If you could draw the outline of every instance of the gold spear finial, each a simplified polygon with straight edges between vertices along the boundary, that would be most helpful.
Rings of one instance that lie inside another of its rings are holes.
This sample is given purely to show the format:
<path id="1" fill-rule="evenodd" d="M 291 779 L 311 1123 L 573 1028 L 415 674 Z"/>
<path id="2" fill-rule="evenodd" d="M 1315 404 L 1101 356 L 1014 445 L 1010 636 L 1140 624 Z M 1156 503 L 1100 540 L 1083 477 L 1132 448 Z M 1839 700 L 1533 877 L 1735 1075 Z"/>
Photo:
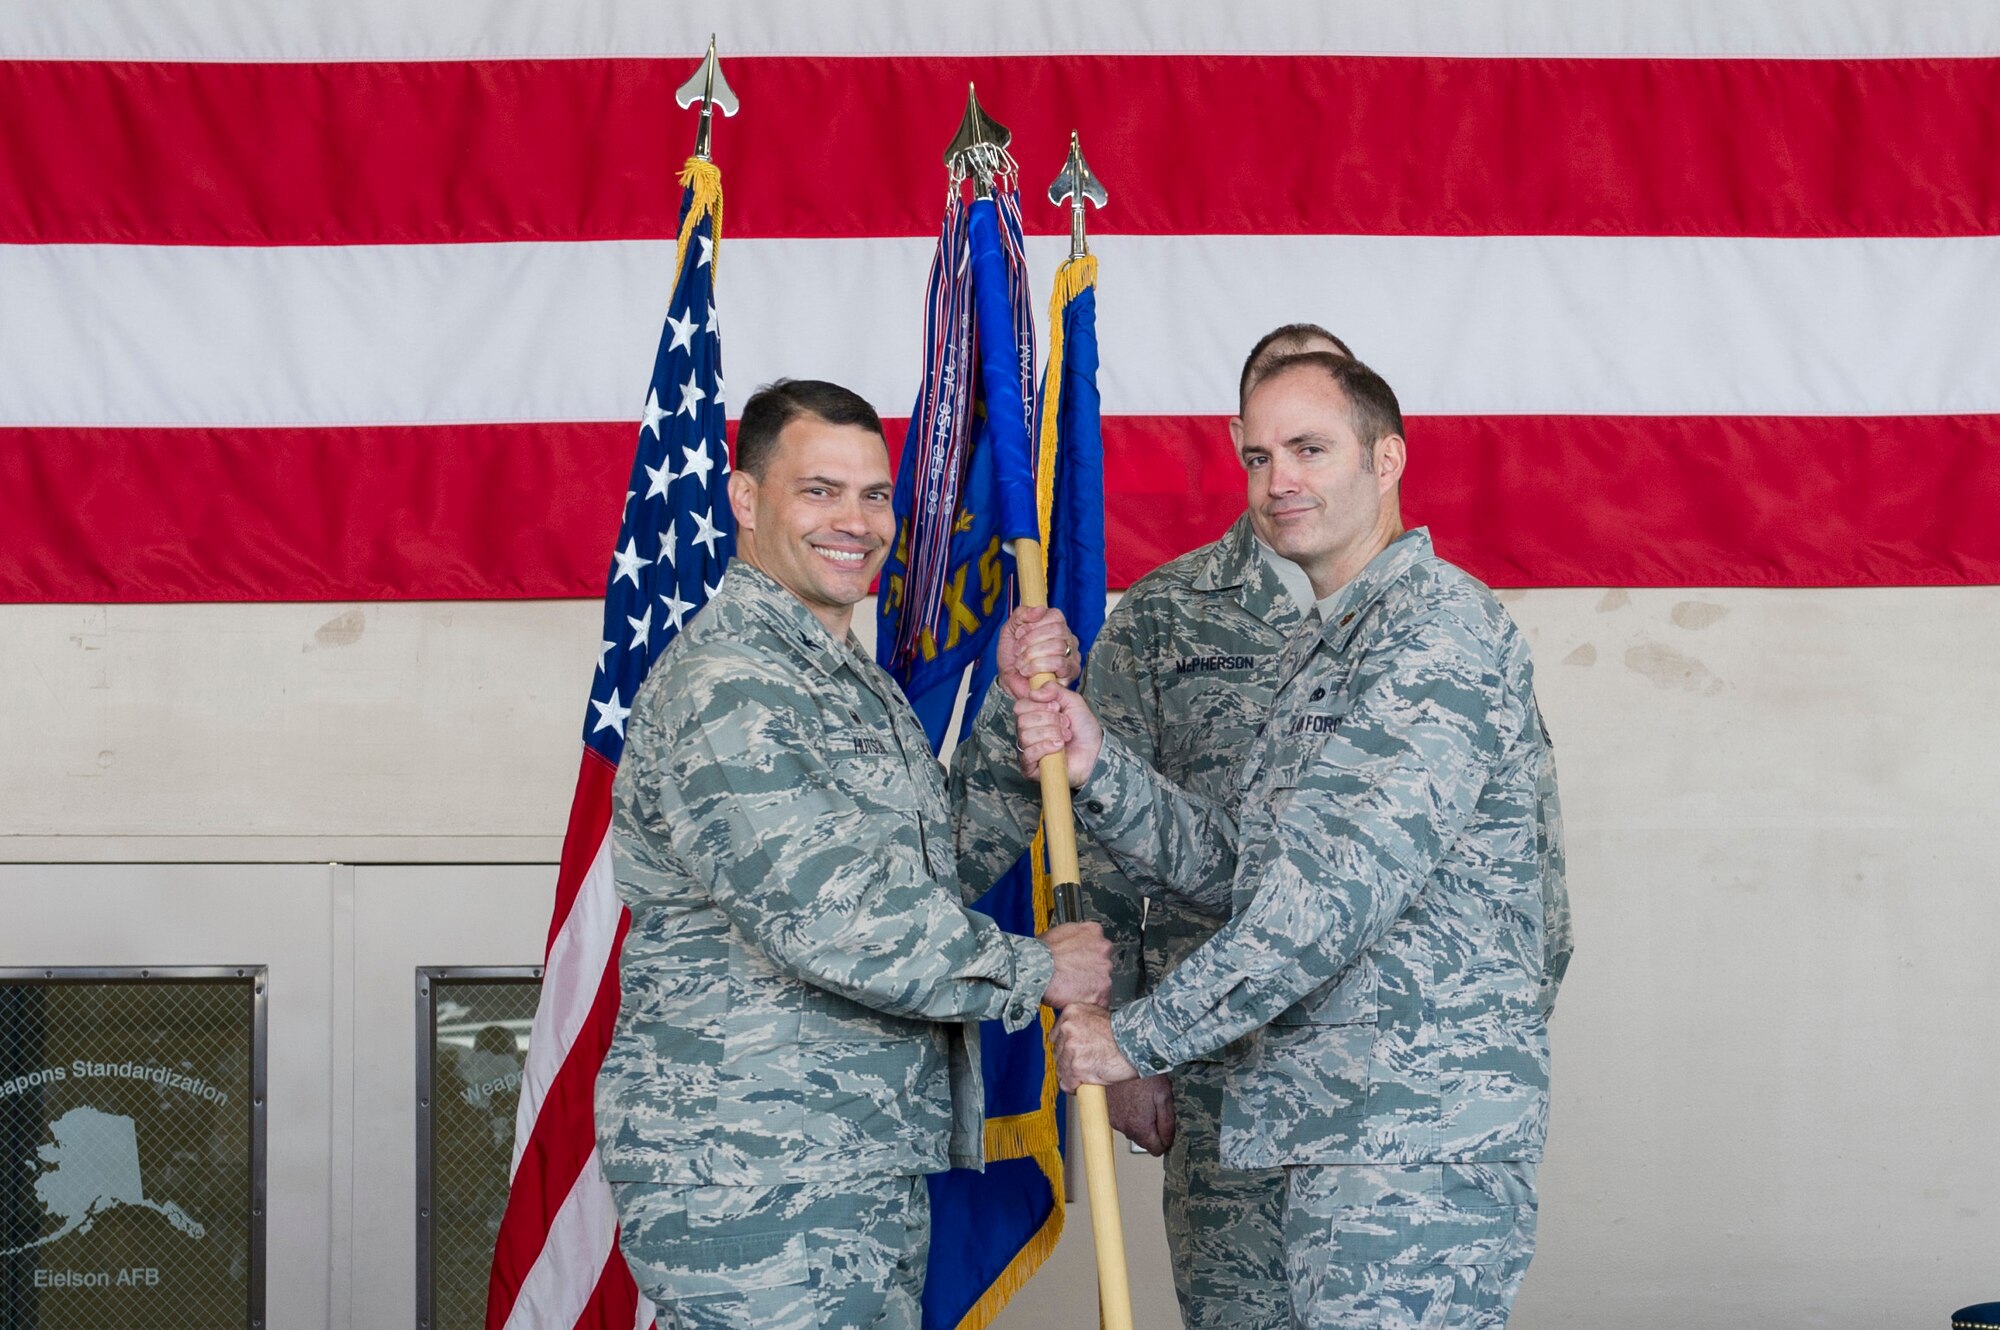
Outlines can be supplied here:
<path id="1" fill-rule="evenodd" d="M 959 125 L 944 154 L 944 161 L 955 180 L 972 179 L 978 197 L 990 197 L 997 178 L 1012 173 L 1015 168 L 1007 149 L 1011 141 L 1011 131 L 987 114 L 979 104 L 974 86 L 969 82 L 966 106 Z"/>

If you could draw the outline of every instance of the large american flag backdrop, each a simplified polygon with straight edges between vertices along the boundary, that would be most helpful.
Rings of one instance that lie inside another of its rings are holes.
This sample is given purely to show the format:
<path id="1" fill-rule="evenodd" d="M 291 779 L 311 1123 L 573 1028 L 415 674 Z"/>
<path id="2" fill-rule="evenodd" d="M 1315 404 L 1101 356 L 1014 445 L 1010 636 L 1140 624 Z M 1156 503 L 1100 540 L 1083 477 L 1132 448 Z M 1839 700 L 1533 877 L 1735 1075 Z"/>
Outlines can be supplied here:
<path id="1" fill-rule="evenodd" d="M 0 597 L 14 602 L 592 597 L 601 593 L 668 278 L 691 117 L 670 104 L 713 28 L 745 113 L 717 130 L 729 190 L 731 382 L 748 387 L 786 372 L 835 378 L 901 415 L 915 390 L 924 276 L 943 187 L 941 156 L 971 82 L 1006 124 L 1030 186 L 1053 177 L 1074 127 L 1114 200 L 1091 224 L 1104 267 L 1102 385 L 1113 584 L 1218 533 L 1242 502 L 1224 431 L 1241 354 L 1268 325 L 1305 318 L 1333 327 L 1396 386 L 1413 421 L 1408 507 L 1448 554 L 1497 585 L 1862 585 L 2000 581 L 2000 8 L 1982 4 L 1617 4 L 1031 3 L 980 8 L 774 0 L 718 6 L 480 0 L 414 7 L 388 0 L 15 0 L 0 14 Z M 1044 284 L 1065 248 L 1066 215 L 1025 189 L 1031 267 Z"/>

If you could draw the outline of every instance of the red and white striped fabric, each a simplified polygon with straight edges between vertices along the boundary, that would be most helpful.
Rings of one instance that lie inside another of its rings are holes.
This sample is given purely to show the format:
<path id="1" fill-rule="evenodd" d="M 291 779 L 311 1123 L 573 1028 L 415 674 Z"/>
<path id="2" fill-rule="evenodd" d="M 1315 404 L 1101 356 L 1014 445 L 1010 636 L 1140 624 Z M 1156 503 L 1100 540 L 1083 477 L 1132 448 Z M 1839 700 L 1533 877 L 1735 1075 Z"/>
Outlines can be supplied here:
<path id="1" fill-rule="evenodd" d="M 1241 353 L 1269 325 L 1303 317 L 1332 326 L 1396 386 L 1413 421 L 1408 506 L 1448 554 L 1496 584 L 1837 585 L 2000 581 L 2000 132 L 2000 8 L 1981 3 L 1599 3 L 1036 3 L 981 9 L 763 0 L 727 8 L 480 0 L 414 9 L 390 0 L 20 0 L 0 11 L 0 599 L 48 601 L 589 596 L 600 584 L 667 276 L 689 118 L 659 110 L 714 26 L 745 112 L 717 130 L 729 181 L 731 380 L 748 386 L 786 372 L 840 379 L 901 415 L 918 380 L 922 283 L 942 190 L 940 155 L 970 81 L 1017 137 L 1035 272 L 1052 272 L 1067 222 L 1039 196 L 1075 127 L 1113 202 L 1095 218 L 1114 582 L 1215 534 L 1240 505 L 1240 478 L 1222 436 Z"/>
<path id="2" fill-rule="evenodd" d="M 598 1153 L 594 1116 L 595 1087 L 615 1035 L 621 999 L 620 955 L 632 920 L 615 887 L 611 829 L 615 772 L 625 753 L 625 724 L 652 666 L 719 586 L 736 545 L 726 494 L 729 473 L 717 308 L 722 199 L 716 167 L 690 160 L 685 171 L 686 203 L 656 357 L 647 390 L 647 423 L 634 431 L 636 451 L 606 587 L 601 647 L 583 730 L 584 751 L 560 859 L 542 983 L 517 1105 L 510 1189 L 493 1252 L 485 1321 L 488 1330 L 623 1330 L 650 1325 L 654 1312 L 622 1258 L 616 1205 Z"/>
<path id="3" fill-rule="evenodd" d="M 496 1330 L 645 1330 L 654 1324 L 655 1307 L 637 1288 L 620 1251 L 618 1217 L 591 1130 L 595 1080 L 612 1037 L 620 1002 L 619 952 L 630 921 L 613 882 L 609 821 L 614 768 L 588 747 L 583 756 L 562 858 L 541 989 L 522 1078 L 507 1211 L 498 1236 L 485 1323 Z"/>

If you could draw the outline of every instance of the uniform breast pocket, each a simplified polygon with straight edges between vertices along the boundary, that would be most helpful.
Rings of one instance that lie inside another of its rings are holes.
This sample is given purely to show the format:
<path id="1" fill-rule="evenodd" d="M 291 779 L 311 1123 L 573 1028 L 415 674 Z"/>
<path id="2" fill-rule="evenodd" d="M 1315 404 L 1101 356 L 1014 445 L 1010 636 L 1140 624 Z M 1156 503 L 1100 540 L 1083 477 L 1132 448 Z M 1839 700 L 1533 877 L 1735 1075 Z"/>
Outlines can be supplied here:
<path id="1" fill-rule="evenodd" d="M 915 812 L 915 792 L 900 760 L 884 740 L 871 740 L 866 736 L 832 736 L 828 741 L 830 750 L 827 755 L 836 783 L 844 793 L 865 807 L 903 812 Z"/>
<path id="2" fill-rule="evenodd" d="M 1254 774 L 1257 785 L 1265 792 L 1264 797 L 1280 817 L 1300 788 L 1310 783 L 1313 773 L 1334 730 L 1334 724 L 1328 723 L 1312 732 L 1296 729 L 1301 717 L 1285 722 L 1288 732 L 1275 738 L 1267 746 Z"/>
<path id="3" fill-rule="evenodd" d="M 1278 699 L 1266 734 L 1268 758 L 1267 767 L 1274 774 L 1289 773 L 1295 785 L 1335 734 L 1345 727 L 1353 702 L 1346 679 L 1325 678 L 1317 680 L 1301 679 Z"/>
<path id="4" fill-rule="evenodd" d="M 1375 964 L 1365 957 L 1357 959 L 1332 980 L 1310 993 L 1272 1020 L 1273 1025 L 1304 1026 L 1374 1025 L 1379 1008 L 1379 977 Z"/>
<path id="5" fill-rule="evenodd" d="M 936 1023 L 882 1012 L 828 990 L 808 985 L 802 999 L 799 1038 L 806 1041 L 843 1041 L 867 1043 L 885 1041 L 932 1041 L 942 1034 L 943 1026 Z"/>
<path id="6" fill-rule="evenodd" d="M 1269 831 L 1275 834 L 1282 828 L 1287 836 L 1303 835 L 1315 839 L 1325 834 L 1314 825 L 1311 804 L 1315 794 L 1311 779 L 1312 762 L 1310 757 L 1288 757 L 1279 769 L 1260 773 L 1245 794 L 1246 802 L 1255 804 Z M 1251 808 L 1245 807 L 1242 821 L 1248 823 Z M 1282 844 L 1273 844 L 1273 852 L 1282 852 Z"/>
<path id="7" fill-rule="evenodd" d="M 1255 735 L 1261 715 L 1238 715 L 1234 709 L 1220 714 L 1204 715 L 1197 710 L 1176 709 L 1163 718 L 1160 739 L 1162 756 L 1172 753 L 1203 753 L 1232 759 L 1241 753 Z"/>

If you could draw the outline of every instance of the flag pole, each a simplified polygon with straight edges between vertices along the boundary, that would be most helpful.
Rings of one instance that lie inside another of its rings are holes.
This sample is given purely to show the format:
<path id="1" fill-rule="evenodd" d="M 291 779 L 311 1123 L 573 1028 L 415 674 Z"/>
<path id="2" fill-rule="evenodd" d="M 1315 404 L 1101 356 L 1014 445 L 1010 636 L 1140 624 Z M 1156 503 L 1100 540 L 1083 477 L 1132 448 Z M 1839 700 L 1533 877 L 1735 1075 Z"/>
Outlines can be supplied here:
<path id="1" fill-rule="evenodd" d="M 1133 1325 L 1126 1255 L 1114 1160 L 1115 1154 L 1105 1089 L 1102 1085 L 1083 1084 L 1076 1091 L 1096 1257 L 1103 1330 L 1130 1330 Z M 1080 917 L 1080 876 L 1067 763 L 1061 752 L 1043 757 L 1040 769 L 1044 825 L 1050 872 L 1062 922 L 1072 922 Z M 1041 542 L 1021 537 L 1013 542 L 1023 607 L 1045 607 L 1048 603 Z M 1054 680 L 1053 673 L 1035 675 L 1034 688 Z M 1061 906 L 1067 902 L 1076 906 L 1075 914 Z"/>
<path id="2" fill-rule="evenodd" d="M 1133 1324 L 1127 1261 L 1115 1169 L 1115 1153 L 1105 1088 L 1085 1083 L 1076 1090 L 1095 1249 L 1103 1330 L 1130 1330 Z M 1058 922 L 1081 920 L 1080 871 L 1066 758 L 1059 751 L 1043 758 L 1040 767 L 1044 831 Z M 1103 207 L 1108 196 L 1085 162 L 1073 131 L 1068 158 L 1049 191 L 1052 203 L 1071 202 L 1071 261 L 1088 257 L 1084 218 L 1085 203 Z M 1019 537 L 1013 544 L 1022 607 L 1047 607 L 1049 595 L 1042 542 Z M 1031 681 L 1036 688 L 1055 679 L 1053 673 L 1041 673 Z M 1056 392 L 1061 366 L 1051 366 L 1051 390 Z M 1044 403 L 1044 416 L 1060 408 L 1054 401 Z"/>
<path id="3" fill-rule="evenodd" d="M 668 413 L 657 402 L 679 384 L 678 370 L 690 361 L 713 380 L 718 346 L 713 326 L 674 341 L 672 296 L 687 287 L 688 309 L 712 304 L 715 248 L 721 237 L 721 181 L 709 155 L 713 110 L 735 115 L 738 103 L 721 73 L 712 37 L 704 62 L 676 97 L 681 107 L 703 103 L 696 147 L 680 176 L 685 194 L 669 290 L 668 321 L 659 339 L 645 422 L 635 431 L 634 492 L 627 494 L 604 605 L 606 648 L 627 624 L 637 633 L 629 648 L 602 659 L 588 699 L 596 721 L 585 718 L 582 759 L 560 858 L 539 996 L 518 1095 L 508 1195 L 491 1256 L 483 1325 L 489 1330 L 527 1324 L 547 1330 L 579 1324 L 654 1327 L 658 1315 L 620 1255 L 617 1225 L 599 1222 L 615 1212 L 614 1197 L 595 1152 L 591 1102 L 554 1091 L 562 1074 L 581 1067 L 587 1086 L 608 1058 L 620 1005 L 619 956 L 631 920 L 612 882 L 609 823 L 612 777 L 622 760 L 629 703 L 654 662 L 734 552 L 734 528 L 720 476 L 673 476 L 677 463 L 726 445 L 719 399 L 708 416 Z M 651 549 L 696 502 L 706 502 L 718 536 L 705 557 L 683 551 L 678 566 L 641 556 L 640 539 Z M 632 502 L 654 459 L 681 487 L 681 496 Z M 664 631 L 653 628 L 651 606 L 664 583 L 680 608 Z M 698 285 L 689 279 L 689 243 L 704 222 L 707 268 Z M 552 1193 L 542 1184 L 556 1176 L 575 1180 Z M 587 1158 L 580 1175 L 560 1161 Z M 564 1012 L 588 1013 L 575 1023 Z M 701 500 L 687 497 L 698 484 Z"/>

